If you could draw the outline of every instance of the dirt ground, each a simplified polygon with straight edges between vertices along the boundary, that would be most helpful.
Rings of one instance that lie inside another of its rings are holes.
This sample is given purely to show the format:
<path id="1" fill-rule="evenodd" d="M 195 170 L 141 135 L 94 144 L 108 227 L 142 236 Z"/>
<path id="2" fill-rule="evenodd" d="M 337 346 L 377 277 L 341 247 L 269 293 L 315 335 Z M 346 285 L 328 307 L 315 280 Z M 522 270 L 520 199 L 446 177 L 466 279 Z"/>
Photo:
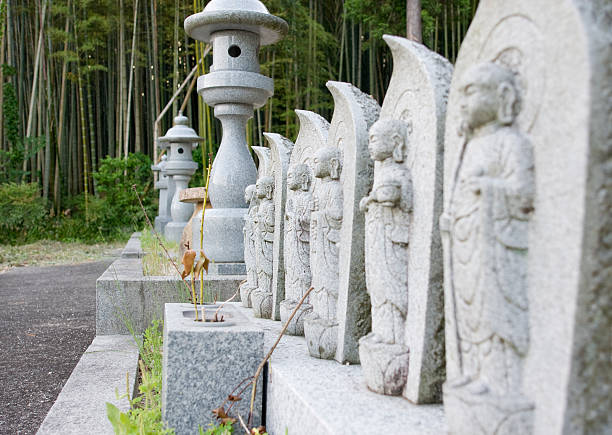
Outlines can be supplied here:
<path id="1" fill-rule="evenodd" d="M 17 267 L 0 274 L 0 434 L 34 434 L 40 425 L 82 354 L 95 336 L 95 281 L 111 263 L 110 258 L 106 260 L 81 264 L 43 267 Z"/>

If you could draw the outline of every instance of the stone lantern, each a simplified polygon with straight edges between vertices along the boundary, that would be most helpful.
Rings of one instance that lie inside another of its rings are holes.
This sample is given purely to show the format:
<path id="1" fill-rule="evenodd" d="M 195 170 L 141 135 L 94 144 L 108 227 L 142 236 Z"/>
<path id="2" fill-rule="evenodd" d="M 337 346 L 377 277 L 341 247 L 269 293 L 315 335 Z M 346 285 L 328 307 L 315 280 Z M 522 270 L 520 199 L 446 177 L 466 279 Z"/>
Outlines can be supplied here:
<path id="1" fill-rule="evenodd" d="M 170 209 L 171 218 L 165 228 L 164 234 L 167 239 L 178 243 L 181 239 L 183 231 L 193 213 L 193 204 L 181 202 L 179 198 L 180 191 L 187 188 L 191 178 L 199 166 L 192 158 L 192 152 L 203 139 L 188 125 L 188 118 L 180 114 L 174 118 L 173 127 L 168 130 L 165 136 L 158 139 L 161 144 L 169 144 L 169 153 L 165 169 L 170 182 L 174 188 Z"/>
<path id="2" fill-rule="evenodd" d="M 258 56 L 260 46 L 272 44 L 283 38 L 288 30 L 287 22 L 270 14 L 266 7 L 258 0 L 211 0 L 202 12 L 187 17 L 184 24 L 187 34 L 194 39 L 213 44 L 213 63 L 208 74 L 198 77 L 198 92 L 205 102 L 214 108 L 215 117 L 221 121 L 223 132 L 219 150 L 213 164 L 209 186 L 209 197 L 212 208 L 206 212 L 204 231 L 204 251 L 208 257 L 218 263 L 240 263 L 244 261 L 242 230 L 247 209 L 244 199 L 244 191 L 247 186 L 256 182 L 256 168 L 246 142 L 246 125 L 254 110 L 263 106 L 273 94 L 273 79 L 260 74 Z M 198 242 L 194 249 L 199 250 L 199 223 L 194 220 L 194 241 Z"/>
<path id="3" fill-rule="evenodd" d="M 152 171 L 158 174 L 157 180 L 154 185 L 154 189 L 159 191 L 159 201 L 158 214 L 155 218 L 154 224 L 156 232 L 163 234 L 166 225 L 170 219 L 168 211 L 168 177 L 166 169 L 167 161 L 167 156 L 163 155 L 160 163 L 151 166 Z"/>

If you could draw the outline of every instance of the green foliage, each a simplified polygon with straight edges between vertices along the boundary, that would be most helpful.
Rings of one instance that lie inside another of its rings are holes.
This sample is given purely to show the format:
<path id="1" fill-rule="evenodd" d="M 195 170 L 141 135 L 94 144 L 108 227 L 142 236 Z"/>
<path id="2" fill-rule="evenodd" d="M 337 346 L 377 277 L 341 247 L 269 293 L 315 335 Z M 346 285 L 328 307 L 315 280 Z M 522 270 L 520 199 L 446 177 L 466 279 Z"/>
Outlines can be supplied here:
<path id="1" fill-rule="evenodd" d="M 88 195 L 88 205 L 86 214 L 84 193 L 65 200 L 65 206 L 68 212 L 51 223 L 49 234 L 51 238 L 67 241 L 82 241 L 93 242 L 108 241 L 126 238 L 133 232 L 143 227 L 145 220 L 136 195 L 131 187 L 135 184 L 146 211 L 151 217 L 156 214 L 155 193 L 153 186 L 153 178 L 150 170 L 151 160 L 145 155 L 140 153 L 128 154 L 128 159 L 107 157 L 101 161 L 98 171 L 92 174 L 97 187 L 98 196 Z"/>
<path id="2" fill-rule="evenodd" d="M 92 219 L 97 220 L 97 224 L 101 226 L 103 232 L 113 233 L 113 227 L 123 229 L 136 230 L 142 227 L 146 221 L 139 204 L 138 199 L 131 187 L 135 185 L 138 193 L 149 216 L 156 216 L 155 192 L 153 185 L 153 179 L 150 167 L 152 163 L 149 157 L 141 153 L 133 153 L 128 155 L 128 159 L 107 157 L 101 160 L 98 171 L 93 174 L 99 196 L 104 202 L 107 210 L 100 209 L 101 215 L 97 215 L 93 202 Z"/>
<path id="3" fill-rule="evenodd" d="M 222 423 L 218 426 L 212 423 L 210 423 L 206 432 L 200 425 L 199 430 L 199 435 L 227 435 L 231 434 L 235 431 L 231 422 Z"/>
<path id="4" fill-rule="evenodd" d="M 107 415 L 117 435 L 152 435 L 163 434 L 167 435 L 174 434 L 174 430 L 166 427 L 161 418 L 162 359 L 162 351 L 163 341 L 161 321 L 156 321 L 144 332 L 142 340 L 137 340 L 141 359 L 139 362 L 141 379 L 138 396 L 130 400 L 130 410 L 126 413 L 122 413 L 114 405 L 107 403 Z"/>
<path id="5" fill-rule="evenodd" d="M 7 244 L 24 243 L 38 239 L 45 234 L 46 220 L 47 213 L 45 201 L 40 198 L 39 190 L 39 186 L 33 183 L 27 184 L 6 183 L 0 185 L 0 243 Z"/>

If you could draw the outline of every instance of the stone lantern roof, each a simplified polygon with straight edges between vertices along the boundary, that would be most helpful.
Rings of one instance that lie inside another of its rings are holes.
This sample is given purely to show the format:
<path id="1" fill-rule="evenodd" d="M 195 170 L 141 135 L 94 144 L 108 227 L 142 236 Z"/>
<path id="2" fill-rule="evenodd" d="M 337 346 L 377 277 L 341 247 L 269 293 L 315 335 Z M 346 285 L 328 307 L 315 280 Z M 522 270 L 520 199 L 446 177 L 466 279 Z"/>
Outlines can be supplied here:
<path id="1" fill-rule="evenodd" d="M 187 34 L 194 39 L 206 42 L 211 42 L 211 36 L 214 32 L 226 30 L 238 30 L 254 32 L 260 36 L 260 45 L 268 45 L 278 42 L 288 33 L 288 24 L 281 18 L 271 15 L 263 3 L 258 0 L 211 0 L 202 12 L 187 17 L 184 23 L 184 27 Z"/>
<path id="2" fill-rule="evenodd" d="M 189 126 L 189 119 L 180 113 L 179 115 L 174 118 L 172 127 L 167 131 L 165 136 L 158 138 L 159 143 L 192 143 L 194 149 L 199 142 L 203 142 L 205 139 L 197 135 L 194 129 Z"/>

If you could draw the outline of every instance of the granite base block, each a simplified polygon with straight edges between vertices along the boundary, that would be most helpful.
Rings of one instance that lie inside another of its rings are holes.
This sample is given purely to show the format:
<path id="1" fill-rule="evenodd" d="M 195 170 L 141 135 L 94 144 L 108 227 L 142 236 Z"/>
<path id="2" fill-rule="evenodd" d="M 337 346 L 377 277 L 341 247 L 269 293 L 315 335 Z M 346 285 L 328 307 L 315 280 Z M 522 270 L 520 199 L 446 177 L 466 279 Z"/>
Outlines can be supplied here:
<path id="1" fill-rule="evenodd" d="M 270 361 L 266 400 L 266 429 L 270 435 L 283 435 L 287 432 L 292 435 L 370 434 L 436 435 L 448 433 L 442 405 L 415 405 L 403 398 L 376 394 L 367 388 L 360 365 L 343 365 L 333 360 L 323 360 L 309 356 L 305 337 L 283 336 Z M 282 327 L 281 322 L 254 318 L 252 310 L 240 307 L 240 311 L 263 329 L 266 350 L 270 348 L 278 336 Z"/>
<path id="2" fill-rule="evenodd" d="M 198 433 L 198 426 L 205 428 L 214 420 L 212 410 L 219 407 L 240 382 L 253 375 L 264 356 L 264 336 L 263 329 L 252 322 L 237 309 L 238 303 L 228 303 L 221 311 L 226 321 L 219 323 L 209 323 L 195 322 L 193 310 L 189 304 L 165 304 L 162 388 L 162 418 L 170 427 L 174 428 L 177 435 Z M 246 421 L 249 411 L 250 388 L 241 401 L 237 402 L 232 409 L 232 414 L 239 413 Z M 254 422 L 256 427 L 261 423 L 262 391 L 262 383 L 260 378 L 254 412 Z M 215 307 L 207 309 L 206 318 L 212 318 Z"/>

